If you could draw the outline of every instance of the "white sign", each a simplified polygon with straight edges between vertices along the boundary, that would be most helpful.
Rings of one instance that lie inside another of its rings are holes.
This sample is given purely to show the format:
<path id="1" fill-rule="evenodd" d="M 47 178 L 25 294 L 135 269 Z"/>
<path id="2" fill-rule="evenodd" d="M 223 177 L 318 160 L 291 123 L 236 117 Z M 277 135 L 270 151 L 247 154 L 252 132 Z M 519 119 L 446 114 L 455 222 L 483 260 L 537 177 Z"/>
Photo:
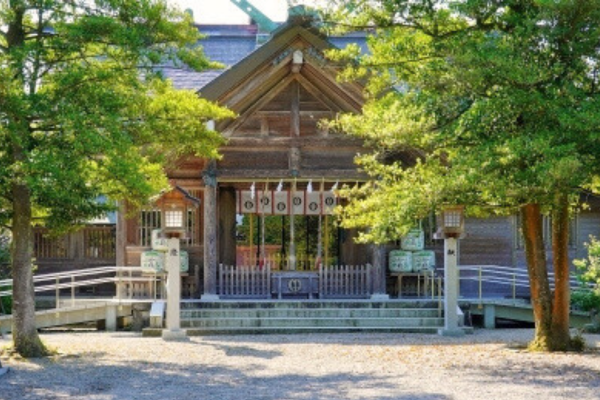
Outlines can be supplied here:
<path id="1" fill-rule="evenodd" d="M 260 214 L 269 215 L 273 214 L 273 197 L 271 191 L 258 191 L 258 213 Z"/>
<path id="2" fill-rule="evenodd" d="M 282 191 L 280 192 L 275 192 L 273 196 L 274 205 L 273 207 L 275 215 L 288 215 L 290 210 L 289 203 L 289 191 Z"/>
<path id="3" fill-rule="evenodd" d="M 241 214 L 248 213 L 257 213 L 257 198 L 252 198 L 252 191 L 238 191 L 237 208 L 237 213 Z"/>
<path id="4" fill-rule="evenodd" d="M 323 192 L 322 195 L 322 200 L 323 214 L 330 215 L 332 215 L 334 209 L 337 204 L 336 197 L 334 193 L 330 191 L 328 192 Z"/>
<path id="5" fill-rule="evenodd" d="M 306 200 L 305 215 L 320 215 L 322 207 L 321 200 L 321 192 L 311 192 L 306 194 Z"/>
<path id="6" fill-rule="evenodd" d="M 295 215 L 305 215 L 305 192 L 292 192 L 291 198 L 292 208 L 292 213 Z"/>

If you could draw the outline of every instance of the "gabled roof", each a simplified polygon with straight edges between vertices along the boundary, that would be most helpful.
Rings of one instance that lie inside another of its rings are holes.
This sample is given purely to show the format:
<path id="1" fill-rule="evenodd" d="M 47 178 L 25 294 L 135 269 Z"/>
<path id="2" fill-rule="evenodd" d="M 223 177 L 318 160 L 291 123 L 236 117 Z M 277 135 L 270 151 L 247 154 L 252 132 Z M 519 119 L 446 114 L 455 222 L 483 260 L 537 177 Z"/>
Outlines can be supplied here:
<path id="1" fill-rule="evenodd" d="M 324 52 L 335 47 L 315 29 L 308 25 L 306 19 L 289 21 L 280 27 L 269 41 L 209 83 L 199 91 L 199 95 L 229 108 L 238 114 L 238 118 L 219 123 L 218 129 L 229 137 L 248 120 L 257 117 L 257 112 L 268 112 L 272 117 L 274 112 L 285 112 L 285 108 L 270 107 L 269 102 L 276 102 L 283 96 L 294 97 L 293 92 L 298 91 L 304 93 L 303 98 L 319 105 L 314 108 L 305 108 L 298 111 L 315 115 L 332 117 L 339 112 L 360 113 L 364 103 L 363 88 L 359 83 L 341 83 L 337 81 L 338 68 L 326 59 Z"/>
<path id="2" fill-rule="evenodd" d="M 292 21 L 285 24 L 280 27 L 272 38 L 261 47 L 224 72 L 218 77 L 206 85 L 199 91 L 202 97 L 213 101 L 217 101 L 227 92 L 231 90 L 247 77 L 251 75 L 256 69 L 268 60 L 272 60 L 287 47 L 290 45 L 293 40 L 299 37 L 303 39 L 313 47 L 321 52 L 334 47 L 331 43 L 313 31 L 301 25 L 301 23 Z"/>
<path id="3" fill-rule="evenodd" d="M 198 44 L 203 47 L 204 52 L 209 59 L 223 64 L 226 68 L 219 70 L 206 70 L 198 72 L 188 68 L 164 68 L 161 72 L 164 77 L 171 80 L 176 89 L 188 89 L 198 91 L 224 72 L 229 68 L 252 54 L 257 48 L 257 43 L 262 41 L 256 25 L 249 25 L 197 25 L 197 29 L 205 36 Z M 356 44 L 366 53 L 366 34 L 362 31 L 341 36 L 331 36 L 326 39 L 336 47 L 342 48 L 351 43 Z M 287 28 L 289 24 L 283 24 L 275 33 Z"/>
<path id="4" fill-rule="evenodd" d="M 174 185 L 171 190 L 161 193 L 154 202 L 159 205 L 163 205 L 175 203 L 185 203 L 197 207 L 201 204 L 201 200 L 194 196 L 189 193 L 189 192 L 178 185 Z"/>

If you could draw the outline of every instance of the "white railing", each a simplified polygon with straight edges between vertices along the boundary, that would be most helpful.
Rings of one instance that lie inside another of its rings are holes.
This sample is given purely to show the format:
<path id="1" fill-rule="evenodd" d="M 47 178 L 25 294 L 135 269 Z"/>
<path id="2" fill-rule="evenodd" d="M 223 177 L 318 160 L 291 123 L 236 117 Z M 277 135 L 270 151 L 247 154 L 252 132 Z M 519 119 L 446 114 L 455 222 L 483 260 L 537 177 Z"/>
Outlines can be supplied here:
<path id="1" fill-rule="evenodd" d="M 368 263 L 367 265 L 351 266 L 346 265 L 338 266 L 319 266 L 319 294 L 321 298 L 343 298 L 370 297 L 373 292 L 372 287 L 372 267 Z"/>
<path id="2" fill-rule="evenodd" d="M 35 275 L 33 279 L 35 293 L 53 292 L 55 296 L 56 308 L 60 308 L 61 290 L 70 289 L 71 306 L 74 306 L 76 298 L 76 288 L 83 287 L 92 287 L 107 283 L 112 283 L 116 285 L 116 299 L 121 300 L 142 298 L 147 299 L 156 298 L 162 294 L 161 276 L 153 274 L 145 274 L 140 267 L 115 267 L 111 266 L 85 269 L 66 272 Z M 12 296 L 13 279 L 0 280 L 0 297 Z"/>
<path id="3" fill-rule="evenodd" d="M 528 273 L 526 269 L 500 266 L 494 265 L 464 265 L 458 267 L 461 281 L 474 281 L 478 283 L 478 296 L 480 300 L 485 297 L 485 284 L 491 284 L 509 286 L 513 300 L 517 298 L 517 291 L 520 289 L 530 290 L 530 285 Z M 571 274 L 570 279 L 570 284 L 571 290 L 580 290 L 585 289 L 577 279 L 575 275 Z M 548 272 L 550 283 L 550 289 L 554 290 L 555 286 L 554 273 Z"/>
<path id="4" fill-rule="evenodd" d="M 270 265 L 262 266 L 227 266 L 223 264 L 219 265 L 217 294 L 225 298 L 271 298 L 271 269 Z"/>

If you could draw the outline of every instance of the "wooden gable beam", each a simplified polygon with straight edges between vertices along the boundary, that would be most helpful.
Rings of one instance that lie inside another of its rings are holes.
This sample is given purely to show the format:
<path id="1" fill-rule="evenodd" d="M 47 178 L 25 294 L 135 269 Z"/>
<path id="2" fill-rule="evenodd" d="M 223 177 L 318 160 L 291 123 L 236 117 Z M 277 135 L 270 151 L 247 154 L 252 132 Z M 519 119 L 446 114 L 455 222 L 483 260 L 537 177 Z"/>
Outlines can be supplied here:
<path id="1" fill-rule="evenodd" d="M 338 105 L 336 108 L 342 108 L 344 111 L 349 112 L 360 113 L 364 102 L 362 98 L 356 98 L 345 91 L 334 78 L 332 78 L 321 70 L 318 70 L 309 63 L 306 64 L 300 74 L 306 79 L 300 82 L 309 90 L 309 85 L 311 88 L 311 94 L 320 93 L 326 94 L 326 97 L 330 98 L 333 103 Z M 321 99 L 325 96 L 320 96 L 319 99 Z"/>
<path id="2" fill-rule="evenodd" d="M 322 103 L 328 108 L 334 112 L 346 111 L 340 104 L 333 100 L 326 94 L 318 88 L 305 77 L 301 73 L 297 77 L 298 82 L 313 96 Z"/>
<path id="3" fill-rule="evenodd" d="M 222 131 L 225 136 L 229 136 L 259 109 L 263 107 L 285 89 L 290 83 L 296 79 L 294 74 L 289 74 L 276 84 L 267 92 L 239 115 L 240 116 L 229 125 L 225 126 Z"/>
<path id="4" fill-rule="evenodd" d="M 292 55 L 290 54 L 276 63 L 272 61 L 266 63 L 246 80 L 238 86 L 239 90 L 233 90 L 218 100 L 220 103 L 232 108 L 243 108 L 244 101 L 247 101 L 249 96 L 263 88 L 271 81 L 278 80 L 289 73 L 289 65 L 292 59 Z"/>

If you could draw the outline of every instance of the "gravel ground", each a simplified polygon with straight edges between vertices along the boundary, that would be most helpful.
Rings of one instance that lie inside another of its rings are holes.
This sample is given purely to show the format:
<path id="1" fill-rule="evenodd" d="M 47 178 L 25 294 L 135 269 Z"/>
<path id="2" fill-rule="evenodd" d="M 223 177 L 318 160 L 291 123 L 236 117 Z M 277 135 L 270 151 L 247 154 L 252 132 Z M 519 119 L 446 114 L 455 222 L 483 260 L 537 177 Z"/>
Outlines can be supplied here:
<path id="1" fill-rule="evenodd" d="M 586 339 L 591 350 L 583 354 L 533 354 L 518 349 L 532 338 L 532 330 L 476 330 L 474 334 L 459 339 L 417 334 L 338 334 L 260 335 L 195 337 L 185 342 L 165 342 L 159 338 L 143 338 L 134 333 L 50 333 L 42 335 L 44 342 L 60 351 L 57 357 L 40 360 L 20 360 L 2 355 L 2 362 L 12 370 L 0 379 L 0 400 L 50 399 L 90 399 L 95 400 L 148 399 L 215 400 L 302 399 L 459 400 L 600 399 L 600 335 L 588 335 Z M 9 340 L 0 338 L 0 346 L 8 346 Z"/>

